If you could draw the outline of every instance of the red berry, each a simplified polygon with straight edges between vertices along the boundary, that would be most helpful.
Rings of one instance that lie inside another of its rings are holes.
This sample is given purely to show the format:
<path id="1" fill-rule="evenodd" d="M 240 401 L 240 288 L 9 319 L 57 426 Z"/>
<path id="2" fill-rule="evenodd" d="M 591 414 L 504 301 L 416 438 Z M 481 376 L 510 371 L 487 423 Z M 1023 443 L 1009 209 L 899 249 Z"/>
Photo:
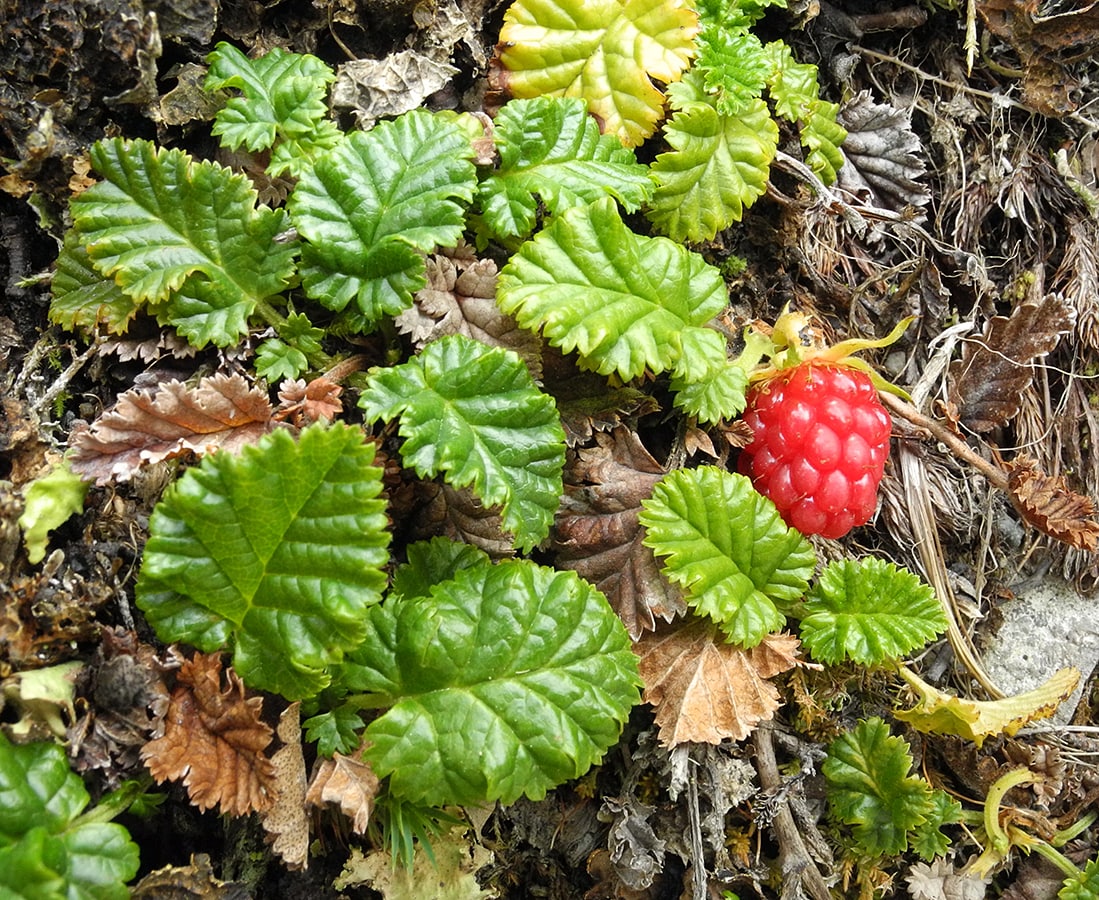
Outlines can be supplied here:
<path id="1" fill-rule="evenodd" d="M 891 422 L 868 375 L 844 365 L 818 361 L 808 361 L 782 371 L 749 390 L 744 418 L 753 431 L 753 441 L 741 451 L 740 472 L 750 476 L 756 489 L 774 502 L 786 523 L 805 534 L 818 534 L 834 539 L 869 521 L 875 510 L 877 492 L 888 453 Z"/>

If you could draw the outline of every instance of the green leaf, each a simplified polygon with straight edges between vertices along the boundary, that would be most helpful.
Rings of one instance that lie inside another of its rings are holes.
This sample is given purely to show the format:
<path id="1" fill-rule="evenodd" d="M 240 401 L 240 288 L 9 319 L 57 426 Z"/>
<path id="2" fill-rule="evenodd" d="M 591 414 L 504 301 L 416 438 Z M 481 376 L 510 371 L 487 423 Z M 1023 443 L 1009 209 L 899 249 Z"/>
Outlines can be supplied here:
<path id="1" fill-rule="evenodd" d="M 428 597 L 391 598 L 370 613 L 370 618 L 387 617 L 392 623 L 397 653 L 378 655 L 379 678 L 392 684 L 392 707 L 369 725 L 364 736 L 372 743 L 366 753 L 378 775 L 390 777 L 390 792 L 401 798 L 428 805 L 511 803 L 523 795 L 540 800 L 549 788 L 584 773 L 616 742 L 630 710 L 639 700 L 638 664 L 624 627 L 601 593 L 571 572 L 559 572 L 522 560 L 509 560 L 493 566 L 474 566 L 435 586 Z M 362 661 L 374 644 L 369 641 L 357 654 Z"/>
<path id="2" fill-rule="evenodd" d="M 770 62 L 757 36 L 747 32 L 737 32 L 727 27 L 704 25 L 698 41 L 698 55 L 694 67 L 702 74 L 706 92 L 713 97 L 713 105 L 724 116 L 736 116 L 752 101 L 760 97 L 770 70 Z"/>
<path id="3" fill-rule="evenodd" d="M 108 333 L 119 335 L 125 333 L 130 323 L 141 307 L 141 303 L 126 294 L 112 279 L 106 278 L 94 267 L 81 238 L 75 229 L 69 229 L 65 235 L 62 249 L 57 259 L 51 286 L 51 301 L 48 320 L 69 330 L 83 329 L 90 330 L 102 323 Z"/>
<path id="4" fill-rule="evenodd" d="M 724 360 L 693 381 L 676 376 L 671 381 L 671 389 L 676 392 L 673 406 L 702 423 L 715 423 L 733 418 L 743 411 L 746 405 L 745 391 L 748 385 L 748 374 L 744 368 L 730 361 Z"/>
<path id="5" fill-rule="evenodd" d="M 816 65 L 800 63 L 796 61 L 789 46 L 783 41 L 775 41 L 767 44 L 764 49 L 768 59 L 770 72 L 767 80 L 769 95 L 777 113 L 794 124 L 805 117 L 810 104 L 819 99 L 818 69 Z"/>
<path id="6" fill-rule="evenodd" d="M 828 784 L 828 801 L 834 818 L 853 827 L 853 836 L 860 850 L 872 856 L 893 855 L 907 850 L 909 832 L 926 823 L 934 808 L 931 787 L 924 779 L 909 775 L 913 762 L 907 743 L 903 739 L 890 735 L 888 727 L 880 718 L 874 717 L 860 722 L 855 729 L 840 736 L 830 744 L 822 768 Z"/>
<path id="7" fill-rule="evenodd" d="M 666 559 L 664 574 L 685 589 L 687 604 L 717 622 L 730 640 L 747 647 L 756 646 L 767 633 L 780 629 L 785 621 L 779 606 L 785 609 L 805 592 L 815 561 L 812 546 L 801 534 L 785 525 L 773 503 L 753 489 L 749 478 L 711 466 L 671 472 L 657 484 L 638 518 L 647 531 L 643 543 Z"/>
<path id="8" fill-rule="evenodd" d="M 361 741 L 360 735 L 365 725 L 357 706 L 353 704 L 341 704 L 323 713 L 310 717 L 302 723 L 307 741 L 317 743 L 318 755 L 330 757 L 337 752 L 348 754 L 357 748 Z"/>
<path id="9" fill-rule="evenodd" d="M 60 898 L 123 900 L 129 895 L 124 883 L 136 875 L 139 864 L 138 849 L 123 826 L 110 823 L 81 822 L 78 817 L 90 799 L 81 779 L 70 770 L 64 751 L 58 745 L 39 743 L 14 745 L 0 732 L 0 894 L 6 897 L 25 897 L 29 900 Z"/>
<path id="10" fill-rule="evenodd" d="M 453 335 L 427 345 L 418 356 L 401 366 L 373 369 L 359 401 L 368 421 L 401 419 L 402 458 L 425 478 L 441 472 L 454 487 L 470 486 L 483 504 L 502 507 L 504 527 L 515 536 L 516 546 L 528 550 L 547 536 L 563 490 L 564 436 L 553 399 L 539 391 L 520 357 L 512 351 L 488 347 L 462 335 Z"/>
<path id="11" fill-rule="evenodd" d="M 32 481 L 26 489 L 24 500 L 24 510 L 17 522 L 23 531 L 29 562 L 35 565 L 44 558 L 49 532 L 83 510 L 85 496 L 90 485 L 73 473 L 67 461 L 63 460 L 46 474 Z"/>
<path id="12" fill-rule="evenodd" d="M 575 0 L 518 0 L 507 9 L 499 39 L 507 89 L 513 97 L 574 96 L 583 98 L 602 124 L 605 132 L 617 135 L 626 146 L 635 146 L 651 135 L 663 112 L 663 95 L 650 78 L 666 84 L 677 81 L 689 64 L 698 27 L 696 13 L 683 0 L 596 0 L 582 3 Z"/>
<path id="13" fill-rule="evenodd" d="M 271 384 L 276 384 L 285 379 L 293 379 L 308 368 L 308 360 L 301 351 L 276 338 L 272 338 L 262 342 L 257 348 L 255 366 L 257 374 Z"/>
<path id="14" fill-rule="evenodd" d="M 478 547 L 437 536 L 429 541 L 416 542 L 407 547 L 407 563 L 398 567 L 393 577 L 389 596 L 400 596 L 408 599 L 428 596 L 435 585 L 452 578 L 458 571 L 491 563 L 488 554 Z"/>
<path id="15" fill-rule="evenodd" d="M 392 121 L 383 122 L 367 133 L 357 132 L 317 160 L 313 168 L 302 177 L 288 201 L 295 226 L 308 243 L 303 246 L 301 276 L 307 295 L 338 312 L 350 306 L 347 319 L 355 330 L 369 331 L 385 316 L 395 316 L 412 304 L 412 293 L 426 285 L 424 261 L 419 252 L 456 244 L 462 234 L 465 204 L 472 199 L 476 184 L 472 145 L 458 124 L 448 118 L 415 109 Z"/>
<path id="16" fill-rule="evenodd" d="M 610 195 L 632 212 L 650 197 L 653 188 L 645 167 L 638 164 L 632 152 L 612 136 L 603 135 L 581 99 L 540 97 L 528 100 L 513 100 L 501 109 L 495 120 L 495 139 L 501 160 L 496 172 L 480 184 L 479 191 L 484 219 L 497 237 L 526 236 L 535 227 L 539 198 L 553 215 Z"/>
<path id="17" fill-rule="evenodd" d="M 1060 900 L 1099 900 L 1099 857 L 1089 861 L 1080 873 L 1065 880 L 1057 895 Z"/>
<path id="18" fill-rule="evenodd" d="M 657 185 L 647 216 L 658 229 L 675 240 L 699 241 L 712 239 L 716 233 L 742 217 L 744 211 L 765 191 L 771 162 L 777 149 L 778 129 L 763 100 L 756 99 L 746 104 L 736 116 L 724 116 L 709 104 L 695 103 L 676 113 L 664 128 L 665 138 L 674 150 L 660 154 L 651 166 L 651 173 Z"/>
<path id="19" fill-rule="evenodd" d="M 926 822 L 916 826 L 910 836 L 911 848 L 924 860 L 929 862 L 936 857 L 946 855 L 953 843 L 953 839 L 940 830 L 943 826 L 961 821 L 963 810 L 960 803 L 941 789 L 932 789 L 931 794 L 931 803 Z"/>
<path id="20" fill-rule="evenodd" d="M 690 365 L 684 350 L 686 342 L 701 340 L 701 327 L 727 303 L 726 288 L 718 270 L 708 265 L 702 257 L 669 240 L 635 235 L 622 221 L 613 199 L 607 199 L 565 212 L 521 248 L 499 273 L 497 303 L 526 329 L 541 330 L 550 343 L 566 352 L 577 350 L 587 365 L 604 375 L 615 373 L 624 380 Z"/>
<path id="21" fill-rule="evenodd" d="M 285 212 L 257 206 L 258 198 L 248 179 L 212 162 L 195 162 L 183 151 L 158 149 L 150 142 L 115 139 L 96 143 L 91 150 L 92 164 L 105 179 L 71 201 L 75 226 L 96 269 L 113 279 L 131 299 L 153 305 L 158 316 L 174 326 L 195 346 L 234 344 L 247 330 L 247 320 L 259 301 L 277 294 L 286 287 L 293 272 L 296 242 L 276 239 L 288 226 Z"/>
<path id="22" fill-rule="evenodd" d="M 947 628 L 948 623 L 933 590 L 911 572 L 875 557 L 860 560 L 846 559 L 829 563 L 807 595 L 805 604 L 797 614 L 801 617 L 800 637 L 814 658 L 826 664 L 835 664 L 847 658 L 868 666 L 901 658 L 930 641 Z"/>
<path id="23" fill-rule="evenodd" d="M 185 641 L 209 653 L 230 645 L 235 668 L 247 685 L 297 699 L 314 695 L 330 683 L 328 670 L 365 637 L 364 610 L 381 598 L 389 537 L 381 488 L 381 470 L 373 465 L 374 450 L 357 428 L 310 426 L 295 441 L 286 430 L 272 432 L 237 457 L 223 452 L 209 455 L 174 484 L 155 508 L 137 589 L 137 603 L 164 642 Z"/>
<path id="24" fill-rule="evenodd" d="M 253 151 L 268 149 L 280 142 L 267 168 L 268 174 L 275 176 L 285 173 L 298 177 L 306 171 L 314 157 L 337 144 L 341 135 L 333 122 L 327 121 L 326 88 L 335 78 L 334 71 L 313 55 L 289 53 L 276 46 L 257 59 L 249 59 L 231 45 L 223 42 L 206 58 L 210 65 L 205 84 L 206 91 L 237 88 L 243 95 L 231 98 L 216 116 L 212 134 L 222 137 L 222 145 L 234 150 L 242 145 Z"/>
<path id="25" fill-rule="evenodd" d="M 847 131 L 835 121 L 839 110 L 838 104 L 816 99 L 808 107 L 805 118 L 802 123 L 800 136 L 801 142 L 809 151 L 805 161 L 825 185 L 835 183 L 839 169 L 846 161 L 839 146 L 847 137 Z"/>

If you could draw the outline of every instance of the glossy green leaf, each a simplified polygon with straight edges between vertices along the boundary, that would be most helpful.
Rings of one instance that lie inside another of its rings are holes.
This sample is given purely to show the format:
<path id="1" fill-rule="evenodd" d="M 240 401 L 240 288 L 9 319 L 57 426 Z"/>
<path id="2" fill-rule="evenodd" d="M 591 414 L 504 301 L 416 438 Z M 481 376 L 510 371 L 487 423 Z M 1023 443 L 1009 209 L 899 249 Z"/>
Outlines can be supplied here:
<path id="1" fill-rule="evenodd" d="M 332 310 L 347 310 L 346 318 L 355 330 L 370 331 L 382 317 L 393 316 L 412 305 L 412 293 L 425 285 L 424 262 L 420 252 L 456 244 L 462 234 L 466 204 L 472 199 L 476 184 L 472 145 L 457 123 L 443 116 L 416 109 L 392 121 L 382 122 L 371 131 L 353 133 L 335 149 L 321 156 L 301 179 L 288 200 L 293 223 L 306 241 L 302 254 L 302 282 L 307 294 Z"/>
<path id="2" fill-rule="evenodd" d="M 691 341 L 705 341 L 700 327 L 724 307 L 727 297 L 721 274 L 698 255 L 667 239 L 642 237 L 626 228 L 611 198 L 565 212 L 521 248 L 499 273 L 497 303 L 524 328 L 541 331 L 549 342 L 567 352 L 577 350 L 586 365 L 605 375 L 615 373 L 624 380 L 690 366 L 684 346 Z"/>
<path id="3" fill-rule="evenodd" d="M 485 505 L 502 507 L 503 526 L 514 535 L 517 546 L 528 550 L 547 536 L 563 490 L 564 435 L 553 399 L 539 391 L 520 357 L 511 351 L 490 347 L 456 334 L 428 344 L 417 357 L 400 366 L 373 369 L 359 402 L 369 421 L 401 419 L 402 458 L 424 478 L 440 473 L 455 487 L 469 486 Z"/>
<path id="4" fill-rule="evenodd" d="M 853 826 L 853 836 L 861 851 L 872 856 L 899 854 L 908 848 L 909 832 L 926 823 L 934 808 L 931 786 L 921 778 L 909 775 L 914 764 L 907 744 L 903 739 L 891 735 L 884 721 L 877 717 L 861 721 L 853 730 L 835 739 L 829 746 L 822 769 L 827 781 L 829 806 L 835 819 Z"/>
<path id="5" fill-rule="evenodd" d="M 713 99 L 713 105 L 722 115 L 733 116 L 738 114 L 752 101 L 760 97 L 770 70 L 769 60 L 759 39 L 753 33 L 705 23 L 698 40 L 698 57 L 694 66 L 702 75 L 706 91 Z"/>
<path id="6" fill-rule="evenodd" d="M 258 302 L 285 289 L 293 272 L 296 242 L 277 239 L 289 224 L 285 212 L 257 206 L 258 198 L 248 179 L 211 162 L 196 162 L 179 150 L 157 149 L 151 142 L 114 139 L 93 144 L 90 159 L 103 180 L 72 200 L 75 227 L 96 269 L 114 280 L 133 301 L 148 303 L 163 321 L 174 326 L 195 346 L 234 344 L 247 330 L 247 320 Z"/>
<path id="7" fill-rule="evenodd" d="M 692 380 L 676 376 L 671 379 L 670 388 L 675 391 L 674 406 L 704 424 L 713 424 L 736 417 L 746 406 L 746 391 L 748 384 L 748 373 L 744 368 L 723 358 L 721 362 L 708 369 L 704 373 Z"/>
<path id="8" fill-rule="evenodd" d="M 317 743 L 317 753 L 322 756 L 330 757 L 337 752 L 348 754 L 355 750 L 361 743 L 361 733 L 365 724 L 356 705 L 341 704 L 309 718 L 302 722 L 306 741 Z"/>
<path id="9" fill-rule="evenodd" d="M 85 900 L 123 900 L 129 895 L 124 883 L 135 876 L 139 863 L 138 849 L 123 826 L 111 823 L 82 822 L 78 817 L 90 800 L 81 778 L 71 771 L 63 749 L 58 745 L 38 743 L 14 745 L 0 732 L 0 896 L 33 900 Z"/>
<path id="10" fill-rule="evenodd" d="M 766 45 L 765 50 L 768 60 L 770 71 L 767 79 L 769 96 L 777 114 L 794 124 L 804 118 L 810 104 L 819 98 L 818 69 L 816 65 L 800 63 L 794 58 L 789 45 L 782 41 L 775 41 Z"/>
<path id="11" fill-rule="evenodd" d="M 368 726 L 364 735 L 371 743 L 366 753 L 378 775 L 388 775 L 390 790 L 398 797 L 428 805 L 510 803 L 523 795 L 540 800 L 549 788 L 586 772 L 616 742 L 631 708 L 639 701 L 638 665 L 624 627 L 601 593 L 571 572 L 558 572 L 520 559 L 463 569 L 452 579 L 435 585 L 428 597 L 392 597 L 369 614 L 391 638 L 365 641 L 355 659 L 379 668 L 379 683 L 389 683 L 391 708 Z M 392 639 L 397 653 L 370 655 Z"/>
<path id="12" fill-rule="evenodd" d="M 205 83 L 206 90 L 238 89 L 242 95 L 232 97 L 216 115 L 212 133 L 220 137 L 224 146 L 234 149 L 243 146 L 252 151 L 269 149 L 278 144 L 267 168 L 268 173 L 275 176 L 287 173 L 296 177 L 302 174 L 315 156 L 339 142 L 340 132 L 329 119 L 325 96 L 328 85 L 335 80 L 335 73 L 321 60 L 311 55 L 290 53 L 276 47 L 255 59 L 250 59 L 230 44 L 221 42 L 207 58 L 210 65 Z"/>
<path id="13" fill-rule="evenodd" d="M 582 97 L 602 123 L 605 132 L 617 135 L 626 146 L 635 146 L 651 135 L 663 112 L 663 95 L 651 79 L 667 84 L 676 81 L 687 67 L 693 52 L 693 39 L 698 30 L 697 17 L 690 5 L 682 0 L 518 0 L 508 8 L 499 39 L 507 89 L 515 97 L 561 96 Z"/>
<path id="14" fill-rule="evenodd" d="M 92 330 L 102 323 L 108 333 L 119 335 L 125 333 L 142 304 L 126 294 L 112 279 L 106 278 L 95 268 L 80 237 L 75 229 L 69 229 L 65 235 L 62 249 L 57 259 L 51 286 L 51 301 L 48 320 L 69 330 L 83 329 Z"/>
<path id="15" fill-rule="evenodd" d="M 944 826 L 961 821 L 963 809 L 960 803 L 941 789 L 932 789 L 930 809 L 927 813 L 927 821 L 915 827 L 909 837 L 912 849 L 925 861 L 931 861 L 936 857 L 946 855 L 953 843 L 952 838 L 939 830 Z"/>
<path id="16" fill-rule="evenodd" d="M 1099 857 L 1088 861 L 1080 873 L 1066 879 L 1058 893 L 1058 900 L 1099 900 Z"/>
<path id="17" fill-rule="evenodd" d="M 400 596 L 408 599 L 428 596 L 435 585 L 452 578 L 461 570 L 489 564 L 490 559 L 487 553 L 475 546 L 441 537 L 436 537 L 429 541 L 421 541 L 409 545 L 406 552 L 407 562 L 398 567 L 393 577 L 389 596 Z"/>
<path id="18" fill-rule="evenodd" d="M 816 100 L 809 104 L 800 132 L 801 143 L 809 150 L 805 161 L 825 185 L 835 183 L 839 169 L 844 163 L 845 159 L 840 147 L 847 135 L 847 131 L 836 120 L 839 110 L 838 104 L 820 100 Z"/>
<path id="19" fill-rule="evenodd" d="M 612 136 L 602 134 L 581 99 L 540 97 L 528 100 L 513 100 L 501 109 L 495 120 L 495 139 L 501 161 L 495 173 L 480 184 L 479 191 L 484 220 L 497 237 L 527 236 L 535 226 L 539 199 L 552 214 L 611 195 L 629 211 L 635 211 L 653 192 L 646 168 L 637 163 L 633 153 Z"/>
<path id="20" fill-rule="evenodd" d="M 811 545 L 801 534 L 785 525 L 773 503 L 754 490 L 749 479 L 713 466 L 669 472 L 654 488 L 651 498 L 643 502 L 640 520 L 646 531 L 644 543 L 663 558 L 666 577 L 685 588 L 687 604 L 717 622 L 730 641 L 749 647 L 757 645 L 767 633 L 778 630 L 785 623 L 783 612 L 804 593 L 816 559 Z"/>
<path id="21" fill-rule="evenodd" d="M 829 563 L 809 592 L 798 614 L 801 618 L 800 636 L 813 658 L 832 665 L 848 658 L 864 665 L 873 665 L 901 658 L 930 641 L 947 628 L 948 623 L 933 590 L 911 572 L 878 558 L 871 557 L 859 560 L 847 559 Z"/>
<path id="22" fill-rule="evenodd" d="M 273 432 L 239 455 L 211 453 L 170 487 L 153 512 L 136 599 L 162 641 L 185 641 L 207 652 L 231 648 L 234 668 L 248 685 L 296 699 L 314 695 L 329 683 L 329 669 L 365 637 L 364 610 L 381 599 L 389 538 L 381 487 L 381 469 L 373 464 L 374 450 L 357 428 L 309 426 L 295 441 L 285 429 Z"/>
<path id="23" fill-rule="evenodd" d="M 659 230 L 675 240 L 699 241 L 712 239 L 717 232 L 740 220 L 744 211 L 765 191 L 778 140 L 778 129 L 763 100 L 756 99 L 747 103 L 736 116 L 724 116 L 708 103 L 694 103 L 677 112 L 664 128 L 665 138 L 673 149 L 658 156 L 650 168 L 657 187 L 649 206 L 648 217 Z"/>

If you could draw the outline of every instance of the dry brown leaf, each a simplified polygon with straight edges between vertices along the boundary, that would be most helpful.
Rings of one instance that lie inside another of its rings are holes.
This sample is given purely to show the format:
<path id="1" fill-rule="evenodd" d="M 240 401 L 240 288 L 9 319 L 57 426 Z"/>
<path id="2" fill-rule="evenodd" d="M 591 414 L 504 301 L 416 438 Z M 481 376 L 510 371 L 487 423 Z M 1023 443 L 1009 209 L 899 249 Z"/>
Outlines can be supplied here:
<path id="1" fill-rule="evenodd" d="M 275 417 L 281 420 L 288 420 L 298 427 L 303 427 L 319 421 L 331 422 L 342 412 L 342 404 L 339 398 L 343 388 L 323 375 L 308 382 L 303 379 L 283 381 L 278 392 L 280 405 Z"/>
<path id="2" fill-rule="evenodd" d="M 471 544 L 483 550 L 495 560 L 516 555 L 512 539 L 503 527 L 501 513 L 498 507 L 485 507 L 473 494 L 470 488 L 457 489 L 446 483 L 427 485 L 426 492 L 431 492 L 431 496 L 414 523 L 412 538 L 421 540 L 440 535 Z"/>
<path id="3" fill-rule="evenodd" d="M 624 622 L 633 640 L 654 629 L 657 616 L 668 622 L 687 609 L 678 590 L 666 580 L 650 549 L 642 545 L 644 534 L 637 517 L 644 501 L 665 472 L 632 431 L 620 425 L 611 434 L 596 433 L 596 446 L 570 453 L 565 472 L 565 495 L 552 532 L 552 547 L 558 552 L 557 565 L 574 571 L 601 590 Z"/>
<path id="4" fill-rule="evenodd" d="M 265 392 L 249 385 L 241 375 L 218 375 L 201 379 L 195 388 L 178 381 L 170 381 L 155 391 L 131 390 L 120 395 L 114 408 L 101 416 L 89 427 L 73 434 L 70 457 L 73 471 L 102 485 L 114 479 L 127 481 L 140 466 L 188 453 L 203 454 L 220 448 L 232 452 L 256 441 L 272 427 L 273 410 Z"/>
<path id="5" fill-rule="evenodd" d="M 758 646 L 748 649 L 719 640 L 717 625 L 705 618 L 696 618 L 674 631 L 645 636 L 634 648 L 640 657 L 640 673 L 645 684 L 643 699 L 654 707 L 660 742 L 669 748 L 688 741 L 717 744 L 727 739 L 737 741 L 746 738 L 759 722 L 770 719 L 781 704 L 778 690 L 768 679 L 797 665 L 798 638 L 788 634 L 769 634 Z"/>
<path id="6" fill-rule="evenodd" d="M 1020 396 L 1033 378 L 1031 361 L 1054 350 L 1062 335 L 1074 329 L 1075 312 L 1060 294 L 1049 294 L 1038 302 L 1027 301 L 1018 305 L 1009 317 L 994 316 L 988 323 L 982 339 L 965 341 L 962 358 L 951 364 L 949 372 L 949 401 L 957 406 L 959 422 L 971 431 L 984 433 L 1007 422 L 1018 412 Z"/>
<path id="7" fill-rule="evenodd" d="M 245 884 L 235 882 L 227 883 L 217 879 L 209 856 L 205 854 L 192 854 L 190 864 L 186 866 L 165 866 L 146 875 L 133 887 L 130 900 L 219 900 L 241 900 L 252 895 Z"/>
<path id="8" fill-rule="evenodd" d="M 336 804 L 351 821 L 353 831 L 358 834 L 365 834 L 373 809 L 380 781 L 368 764 L 352 756 L 335 753 L 331 759 L 323 758 L 319 760 L 308 788 L 305 799 L 308 804 L 319 808 L 329 803 Z"/>
<path id="9" fill-rule="evenodd" d="M 220 654 L 197 654 L 181 666 L 169 705 L 163 736 L 146 744 L 140 753 L 157 783 L 182 780 L 193 803 L 201 809 L 218 806 L 222 813 L 235 817 L 266 810 L 272 804 L 275 781 L 275 768 L 263 752 L 271 741 L 272 729 L 261 720 L 262 697 L 247 697 L 244 684 L 230 667 L 223 672 Z"/>
<path id="10" fill-rule="evenodd" d="M 409 334 L 417 348 L 446 335 L 461 334 L 488 345 L 512 350 L 519 354 L 536 380 L 542 379 L 541 339 L 534 333 L 520 328 L 513 318 L 502 313 L 495 300 L 497 268 L 492 259 L 479 259 L 463 248 L 450 256 L 438 255 L 429 257 L 426 263 L 427 286 L 416 293 L 414 305 L 395 318 L 400 332 Z"/>
<path id="11" fill-rule="evenodd" d="M 272 851 L 291 869 L 304 869 L 308 867 L 309 833 L 309 819 L 306 813 L 306 787 L 307 781 L 301 741 L 300 702 L 294 702 L 282 712 L 276 734 L 283 746 L 272 757 L 275 781 L 273 803 L 261 816 L 261 823 L 271 842 Z"/>
<path id="12" fill-rule="evenodd" d="M 1099 546 L 1099 523 L 1094 522 L 1095 504 L 1090 498 L 1072 491 L 1062 476 L 1049 476 L 1042 472 L 1034 460 L 1022 457 L 1008 464 L 1008 488 L 1015 506 L 1027 522 L 1044 533 L 1078 549 L 1093 551 Z"/>

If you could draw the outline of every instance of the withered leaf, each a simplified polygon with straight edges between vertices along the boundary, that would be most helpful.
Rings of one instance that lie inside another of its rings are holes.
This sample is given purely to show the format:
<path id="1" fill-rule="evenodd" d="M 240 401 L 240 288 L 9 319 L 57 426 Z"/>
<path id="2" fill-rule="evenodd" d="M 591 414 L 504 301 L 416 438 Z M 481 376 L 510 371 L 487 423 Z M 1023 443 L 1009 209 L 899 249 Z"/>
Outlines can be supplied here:
<path id="1" fill-rule="evenodd" d="M 495 559 L 510 557 L 515 555 L 512 539 L 503 527 L 501 513 L 498 507 L 485 507 L 473 494 L 470 488 L 455 489 L 447 483 L 427 485 L 433 494 L 414 524 L 412 535 L 415 539 L 425 539 L 435 536 L 444 536 L 473 545 L 483 550 Z"/>
<path id="2" fill-rule="evenodd" d="M 957 407 L 960 423 L 973 432 L 984 433 L 1009 421 L 1018 412 L 1021 394 L 1031 382 L 1033 375 L 1030 362 L 1056 348 L 1062 335 L 1071 331 L 1075 321 L 1074 311 L 1060 294 L 1050 294 L 1037 302 L 1028 301 L 1017 305 L 1009 317 L 996 316 L 988 322 L 982 339 L 964 341 L 962 357 L 951 364 L 949 371 L 949 401 Z"/>
<path id="3" fill-rule="evenodd" d="M 495 302 L 497 267 L 491 259 L 478 259 L 464 246 L 450 255 L 433 255 L 426 260 L 427 286 L 415 294 L 413 306 L 400 314 L 395 320 L 400 331 L 410 336 L 417 348 L 446 335 L 461 334 L 488 345 L 512 350 L 519 354 L 536 380 L 542 378 L 540 338 L 532 332 L 521 329 L 513 318 L 504 314 Z"/>
<path id="4" fill-rule="evenodd" d="M 164 736 L 145 744 L 141 755 L 157 783 L 182 780 L 193 803 L 201 809 L 217 806 L 222 813 L 236 817 L 265 810 L 272 804 L 275 783 L 275 768 L 264 753 L 272 738 L 271 728 L 261 720 L 262 697 L 247 697 L 244 684 L 231 668 L 223 671 L 221 655 L 197 653 L 180 667 L 166 717 Z"/>
<path id="5" fill-rule="evenodd" d="M 1034 460 L 1022 457 L 1008 465 L 1008 488 L 1015 506 L 1027 522 L 1044 533 L 1078 549 L 1093 551 L 1099 546 L 1099 523 L 1094 522 L 1095 504 L 1089 497 L 1076 493 L 1070 489 L 1062 476 L 1050 476 L 1042 472 Z"/>
<path id="6" fill-rule="evenodd" d="M 857 196 L 865 195 L 873 205 L 900 212 L 908 206 L 923 207 L 930 201 L 930 190 L 921 182 L 926 172 L 920 140 L 912 129 L 910 112 L 873 101 L 868 91 L 862 91 L 845 104 L 836 119 L 848 132 L 841 149 L 848 163 L 838 170 L 838 185 Z"/>
<path id="7" fill-rule="evenodd" d="M 186 866 L 167 866 L 145 875 L 132 890 L 131 900 L 187 900 L 192 897 L 204 900 L 248 900 L 253 894 L 243 882 L 222 882 L 216 878 L 210 858 L 207 854 L 192 854 L 190 864 Z"/>
<path id="8" fill-rule="evenodd" d="M 286 419 L 292 422 L 295 426 L 304 427 L 322 420 L 328 422 L 333 421 L 342 411 L 342 404 L 339 398 L 343 387 L 323 375 L 307 382 L 303 379 L 283 381 L 278 392 L 280 404 L 274 417 L 281 420 Z"/>
<path id="9" fill-rule="evenodd" d="M 719 640 L 717 625 L 706 618 L 696 618 L 675 630 L 646 636 L 634 647 L 640 658 L 640 671 L 644 684 L 643 699 L 654 707 L 660 742 L 668 748 L 686 742 L 718 744 L 727 739 L 738 741 L 747 737 L 759 722 L 770 719 L 781 704 L 778 690 L 768 679 L 797 665 L 798 638 L 785 633 L 767 635 L 759 645 L 748 649 Z"/>
<path id="10" fill-rule="evenodd" d="M 275 779 L 273 803 L 261 816 L 261 823 L 271 842 L 272 851 L 291 869 L 305 869 L 308 865 L 309 833 L 309 819 L 306 813 L 306 774 L 301 741 L 300 702 L 294 702 L 281 713 L 276 733 L 282 745 L 272 758 Z"/>
<path id="11" fill-rule="evenodd" d="M 73 471 L 102 485 L 114 479 L 127 481 L 142 464 L 154 463 L 188 453 L 203 454 L 220 448 L 232 452 L 256 441 L 272 427 L 273 410 L 265 392 L 249 385 L 241 375 L 217 375 L 201 379 L 195 388 L 178 381 L 169 381 L 154 391 L 134 389 L 120 395 L 114 408 L 101 416 L 89 427 L 73 435 L 70 458 Z"/>
<path id="12" fill-rule="evenodd" d="M 622 425 L 608 433 L 596 433 L 596 447 L 570 452 L 564 473 L 565 493 L 551 536 L 559 567 L 572 569 L 603 592 L 626 626 L 633 640 L 655 627 L 656 616 L 668 621 L 687 609 L 679 590 L 667 581 L 650 549 L 642 544 L 644 533 L 638 520 L 642 500 L 650 497 L 654 485 L 665 474 L 662 466 L 648 453 L 635 433 Z"/>
<path id="13" fill-rule="evenodd" d="M 305 798 L 307 803 L 319 808 L 329 803 L 338 805 L 342 812 L 351 820 L 353 831 L 358 834 L 365 834 L 372 813 L 380 782 L 369 764 L 353 756 L 335 753 L 331 759 L 323 758 L 318 761 Z"/>

